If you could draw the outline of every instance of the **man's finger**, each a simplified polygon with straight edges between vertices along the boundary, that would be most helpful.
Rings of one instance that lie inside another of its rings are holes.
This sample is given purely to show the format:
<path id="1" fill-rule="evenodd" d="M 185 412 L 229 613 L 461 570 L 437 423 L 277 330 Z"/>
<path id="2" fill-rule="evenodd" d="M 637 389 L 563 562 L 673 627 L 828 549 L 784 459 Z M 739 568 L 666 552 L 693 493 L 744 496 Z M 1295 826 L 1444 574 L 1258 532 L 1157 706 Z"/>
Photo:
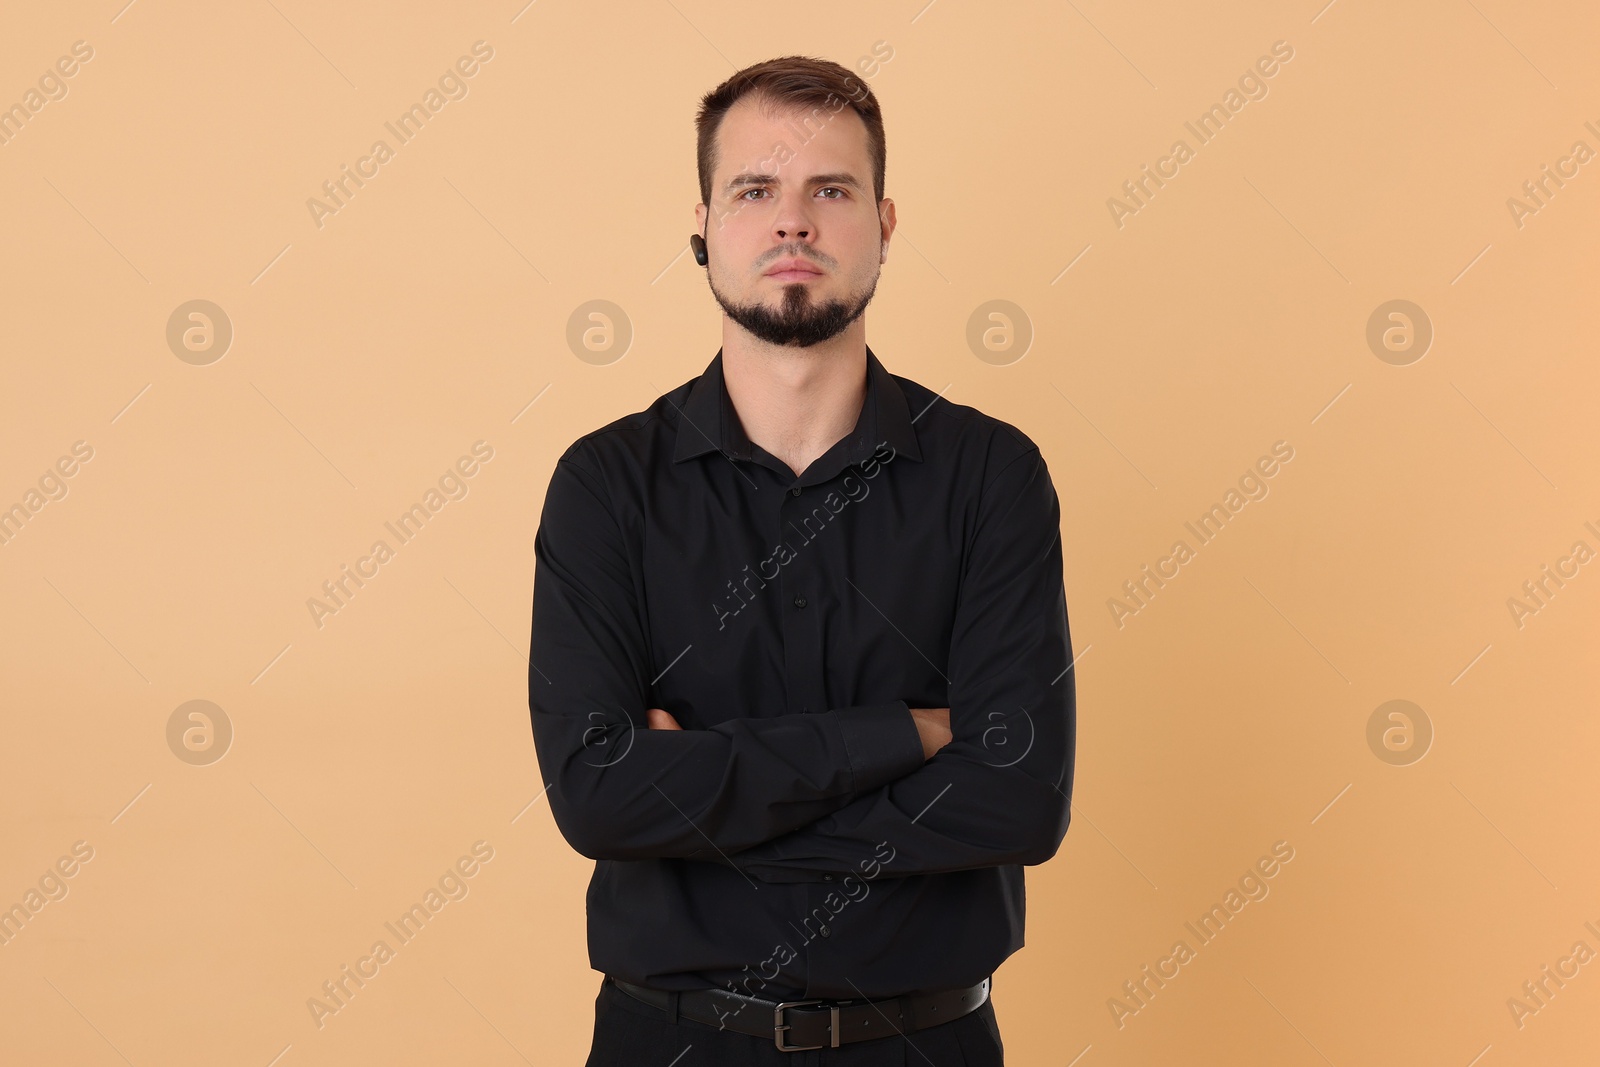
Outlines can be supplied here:
<path id="1" fill-rule="evenodd" d="M 647 722 L 649 729 L 682 730 L 681 726 L 671 714 L 663 709 L 652 708 L 647 710 Z"/>

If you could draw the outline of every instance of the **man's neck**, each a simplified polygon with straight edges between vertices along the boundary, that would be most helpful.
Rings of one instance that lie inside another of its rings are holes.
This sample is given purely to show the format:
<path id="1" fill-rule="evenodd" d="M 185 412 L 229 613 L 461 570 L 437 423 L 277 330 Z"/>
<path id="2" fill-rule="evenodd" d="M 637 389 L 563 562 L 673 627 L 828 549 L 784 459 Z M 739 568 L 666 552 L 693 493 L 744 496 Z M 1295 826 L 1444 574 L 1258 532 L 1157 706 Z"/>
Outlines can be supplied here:
<path id="1" fill-rule="evenodd" d="M 725 324 L 722 358 L 725 389 L 750 440 L 786 463 L 798 476 L 815 460 L 854 429 L 866 397 L 866 349 L 863 320 L 859 320 L 830 340 L 807 348 L 768 345 L 731 323 Z"/>

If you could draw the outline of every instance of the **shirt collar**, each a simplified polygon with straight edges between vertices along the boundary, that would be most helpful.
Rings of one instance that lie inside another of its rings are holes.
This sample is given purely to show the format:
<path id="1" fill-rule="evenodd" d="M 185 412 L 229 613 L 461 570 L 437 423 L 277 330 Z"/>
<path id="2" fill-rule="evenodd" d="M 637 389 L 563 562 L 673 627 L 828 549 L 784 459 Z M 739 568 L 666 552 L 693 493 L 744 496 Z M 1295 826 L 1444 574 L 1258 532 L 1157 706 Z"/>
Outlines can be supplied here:
<path id="1" fill-rule="evenodd" d="M 750 459 L 752 445 L 725 390 L 721 348 L 701 376 L 696 379 L 680 412 L 673 461 L 680 462 L 718 449 L 731 459 Z M 867 345 L 867 389 L 862 411 L 845 445 L 849 464 L 865 463 L 881 442 L 887 441 L 898 455 L 921 461 L 921 457 L 907 401 L 899 385 Z"/>

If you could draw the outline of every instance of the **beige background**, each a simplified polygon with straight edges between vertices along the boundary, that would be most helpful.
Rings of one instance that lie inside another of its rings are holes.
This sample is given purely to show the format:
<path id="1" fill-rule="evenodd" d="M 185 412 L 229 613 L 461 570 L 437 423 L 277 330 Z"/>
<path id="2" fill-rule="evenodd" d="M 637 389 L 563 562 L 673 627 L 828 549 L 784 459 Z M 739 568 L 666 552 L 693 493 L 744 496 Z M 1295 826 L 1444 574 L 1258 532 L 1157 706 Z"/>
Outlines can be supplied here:
<path id="1" fill-rule="evenodd" d="M 1507 1002 L 1582 943 L 1600 953 L 1595 647 L 1600 565 L 1590 562 L 1519 626 L 1507 602 L 1581 542 L 1600 550 L 1594 357 L 1598 160 L 1518 223 L 1507 201 L 1582 142 L 1600 151 L 1600 16 L 1586 3 L 1522 6 L 1503 0 L 1190 4 L 726 3 L 216 4 L 14 4 L 0 36 L 0 105 L 19 103 L 79 40 L 94 52 L 0 149 L 0 505 L 28 515 L 1 550 L 0 905 L 24 902 L 78 841 L 93 853 L 0 949 L 5 1062 L 79 1064 L 581 1064 L 600 976 L 587 968 L 582 898 L 591 867 L 555 831 L 539 779 L 525 699 L 534 533 L 551 465 L 568 442 L 697 375 L 717 350 L 720 316 L 686 248 L 695 195 L 692 117 L 698 97 L 739 66 L 781 54 L 890 58 L 862 68 L 887 113 L 888 183 L 901 223 L 870 317 L 869 340 L 889 368 L 1021 427 L 1042 445 L 1060 495 L 1080 711 L 1073 825 L 1057 858 L 1029 871 L 1028 945 L 996 973 L 995 1003 L 1011 1064 L 1576 1064 L 1594 1056 L 1600 970 L 1594 958 L 1519 1026 Z M 479 840 L 494 850 L 452 902 L 319 1029 L 306 1005 Z M 1280 440 L 1294 457 L 1138 614 L 1117 621 L 1108 604 Z M 481 439 L 494 456 L 339 612 L 315 624 L 307 605 Z M 1255 900 L 1120 1027 L 1107 1003 L 1171 948 L 1279 840 L 1295 852 Z M 234 331 L 223 358 L 191 364 L 167 344 L 168 319 L 197 298 L 219 305 Z M 221 760 L 197 766 L 168 744 L 168 721 L 189 700 L 213 701 L 234 732 Z M 408 145 L 384 130 L 479 40 L 494 53 Z M 1419 305 L 1435 331 L 1430 348 L 1380 359 L 1365 338 L 1373 311 L 1397 298 Z M 1280 40 L 1294 53 L 1208 145 L 1185 130 Z M 596 298 L 618 305 L 633 332 L 622 358 L 569 348 L 568 318 Z M 1412 701 L 1434 732 L 1424 758 L 1368 744 L 1368 720 L 1389 700 Z M 1106 203 L 1181 136 L 1195 156 L 1120 229 Z M 382 137 L 396 154 L 319 228 L 306 202 Z M 1032 344 L 978 358 L 968 321 L 993 299 L 1020 307 Z M 57 483 L 47 474 L 80 440 L 93 454 Z"/>

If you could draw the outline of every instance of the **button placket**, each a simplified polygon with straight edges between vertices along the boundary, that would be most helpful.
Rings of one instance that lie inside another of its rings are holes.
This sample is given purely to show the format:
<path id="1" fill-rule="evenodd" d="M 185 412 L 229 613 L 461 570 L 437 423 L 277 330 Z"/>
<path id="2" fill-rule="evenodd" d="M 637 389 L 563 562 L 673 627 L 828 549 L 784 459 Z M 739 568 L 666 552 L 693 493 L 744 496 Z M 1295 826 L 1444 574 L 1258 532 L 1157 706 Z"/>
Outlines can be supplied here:
<path id="1" fill-rule="evenodd" d="M 807 538 L 803 523 L 809 509 L 807 498 L 801 496 L 801 487 L 795 485 L 786 496 L 780 497 L 779 515 L 780 537 L 791 551 L 791 558 L 781 569 L 779 577 L 784 599 L 779 601 L 790 605 L 780 613 L 785 646 L 785 683 L 791 712 L 823 711 L 828 707 L 822 682 L 821 642 L 822 622 L 811 599 L 817 587 L 816 575 L 821 563 L 820 549 Z M 827 533 L 824 529 L 812 534 L 812 540 Z"/>

